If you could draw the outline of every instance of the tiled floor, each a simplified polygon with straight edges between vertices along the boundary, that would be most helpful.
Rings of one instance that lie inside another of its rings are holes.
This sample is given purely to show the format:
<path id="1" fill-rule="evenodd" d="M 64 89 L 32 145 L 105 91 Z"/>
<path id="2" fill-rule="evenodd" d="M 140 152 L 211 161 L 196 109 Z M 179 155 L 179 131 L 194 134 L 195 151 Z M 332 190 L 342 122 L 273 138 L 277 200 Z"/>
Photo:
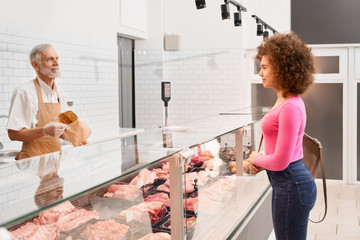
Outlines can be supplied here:
<path id="1" fill-rule="evenodd" d="M 320 223 L 313 223 L 309 222 L 308 229 L 308 235 L 307 240 L 360 240 L 360 185 L 346 185 L 330 180 L 327 181 L 328 203 L 328 212 L 324 221 Z M 310 219 L 315 221 L 320 219 L 324 213 L 324 202 L 322 180 L 317 179 L 316 182 L 318 189 L 318 195 L 316 204 L 310 214 Z M 275 240 L 274 234 L 272 234 L 268 240 Z"/>

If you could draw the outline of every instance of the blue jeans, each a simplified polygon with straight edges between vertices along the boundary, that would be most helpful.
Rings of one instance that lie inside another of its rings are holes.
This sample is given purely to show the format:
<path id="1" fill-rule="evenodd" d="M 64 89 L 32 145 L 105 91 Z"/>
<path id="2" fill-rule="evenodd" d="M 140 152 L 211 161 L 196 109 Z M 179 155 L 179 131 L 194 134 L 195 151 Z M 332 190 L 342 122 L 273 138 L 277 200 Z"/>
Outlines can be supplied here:
<path id="1" fill-rule="evenodd" d="M 272 214 L 274 230 L 277 240 L 305 240 L 307 235 L 307 230 L 309 214 L 315 203 L 317 194 L 316 184 L 315 183 L 312 176 L 302 161 L 303 160 L 299 160 L 292 163 L 285 169 L 281 171 L 271 171 L 267 170 L 268 178 L 273 189 L 272 198 Z"/>

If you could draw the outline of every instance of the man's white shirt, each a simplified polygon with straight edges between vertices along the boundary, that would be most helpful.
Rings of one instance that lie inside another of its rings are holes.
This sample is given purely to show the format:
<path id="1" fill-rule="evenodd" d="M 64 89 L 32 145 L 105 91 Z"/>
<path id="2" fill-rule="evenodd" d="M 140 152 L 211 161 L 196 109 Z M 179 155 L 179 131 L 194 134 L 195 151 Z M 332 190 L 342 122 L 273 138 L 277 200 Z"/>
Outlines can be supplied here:
<path id="1" fill-rule="evenodd" d="M 7 126 L 7 130 L 11 129 L 18 131 L 24 128 L 35 128 L 38 121 L 38 108 L 39 110 L 37 95 L 34 80 L 32 80 L 16 88 L 13 93 L 10 104 L 9 117 Z M 68 111 L 68 106 L 63 93 L 61 91 L 54 82 L 54 88 L 52 89 L 44 82 L 38 77 L 39 83 L 44 103 L 58 103 L 58 97 L 61 102 L 61 112 Z M 56 90 L 58 91 L 60 96 L 57 96 Z"/>

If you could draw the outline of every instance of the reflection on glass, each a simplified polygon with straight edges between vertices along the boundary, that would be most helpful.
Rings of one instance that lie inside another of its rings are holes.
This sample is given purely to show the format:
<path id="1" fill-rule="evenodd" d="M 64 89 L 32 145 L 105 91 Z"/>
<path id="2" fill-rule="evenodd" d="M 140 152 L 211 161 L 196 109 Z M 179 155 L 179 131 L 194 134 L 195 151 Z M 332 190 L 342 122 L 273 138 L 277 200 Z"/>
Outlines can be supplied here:
<path id="1" fill-rule="evenodd" d="M 173 147 L 172 134 L 171 132 L 167 132 L 165 129 L 163 132 L 163 147 L 166 148 L 171 148 Z"/>
<path id="2" fill-rule="evenodd" d="M 315 72 L 319 74 L 337 74 L 340 72 L 339 68 L 340 64 L 340 57 L 338 56 L 314 56 L 314 62 Z M 259 61 L 256 58 L 254 61 L 254 74 L 256 75 L 260 72 L 261 68 Z"/>
<path id="3" fill-rule="evenodd" d="M 63 191 L 64 179 L 58 176 L 59 175 L 55 172 L 49 174 L 42 177 L 41 178 L 39 186 L 36 191 L 34 198 L 36 204 L 40 209 L 40 207 L 48 205 L 56 201 L 63 199 Z"/>
<path id="4" fill-rule="evenodd" d="M 259 73 L 261 69 L 260 63 L 258 59 L 255 59 L 254 62 L 254 73 L 255 75 L 259 74 Z"/>
<path id="5" fill-rule="evenodd" d="M 315 56 L 314 58 L 314 62 L 315 72 L 319 74 L 338 74 L 339 72 L 339 60 L 340 62 L 339 56 Z"/>
<path id="6" fill-rule="evenodd" d="M 39 185 L 35 192 L 34 199 L 36 205 L 40 208 L 47 205 L 60 200 L 63 199 L 64 185 L 64 179 L 57 174 L 59 169 L 62 152 L 56 152 L 48 154 L 37 157 L 16 161 L 16 165 L 20 170 L 30 174 L 38 176 L 40 179 Z"/>

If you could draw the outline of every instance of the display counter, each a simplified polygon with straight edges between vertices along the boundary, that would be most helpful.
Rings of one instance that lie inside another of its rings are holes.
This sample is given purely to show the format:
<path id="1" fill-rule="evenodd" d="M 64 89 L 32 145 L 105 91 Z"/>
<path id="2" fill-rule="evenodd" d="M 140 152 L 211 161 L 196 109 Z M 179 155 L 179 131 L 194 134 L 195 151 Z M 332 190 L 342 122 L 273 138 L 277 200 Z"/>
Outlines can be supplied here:
<path id="1" fill-rule="evenodd" d="M 257 149 L 261 136 L 260 123 L 257 115 L 242 114 L 240 115 L 218 115 L 192 121 L 173 127 L 141 131 L 135 129 L 119 130 L 123 135 L 106 133 L 100 140 L 89 141 L 89 144 L 78 147 L 64 147 L 62 151 L 0 165 L 0 226 L 7 229 L 14 236 L 22 237 L 33 234 L 39 234 L 39 239 L 91 239 L 89 233 L 92 228 L 100 228 L 106 226 L 117 239 L 140 239 L 148 234 L 156 233 L 174 239 L 225 239 L 235 237 L 244 228 L 252 213 L 269 194 L 269 185 L 265 172 L 252 177 L 242 162 L 250 152 Z"/>

